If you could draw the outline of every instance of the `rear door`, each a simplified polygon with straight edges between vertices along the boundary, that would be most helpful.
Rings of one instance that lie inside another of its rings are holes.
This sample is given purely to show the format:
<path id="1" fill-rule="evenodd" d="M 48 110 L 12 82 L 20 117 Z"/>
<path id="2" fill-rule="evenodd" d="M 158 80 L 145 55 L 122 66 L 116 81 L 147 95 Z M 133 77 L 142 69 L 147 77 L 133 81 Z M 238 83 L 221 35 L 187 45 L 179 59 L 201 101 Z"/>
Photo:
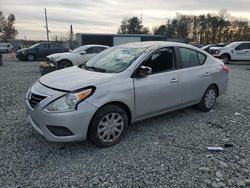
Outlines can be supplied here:
<path id="1" fill-rule="evenodd" d="M 47 58 L 45 57 L 49 54 L 50 50 L 49 45 L 48 43 L 44 43 L 42 44 L 41 44 L 35 48 L 35 56 L 38 58 Z"/>
<path id="2" fill-rule="evenodd" d="M 249 44 L 247 43 L 241 43 L 243 44 L 239 44 L 238 47 L 237 45 L 233 51 L 233 55 L 232 59 L 235 60 L 249 60 L 249 54 L 250 56 L 249 50 L 250 52 Z"/>
<path id="3" fill-rule="evenodd" d="M 152 68 L 152 74 L 148 75 L 145 77 L 135 77 L 133 81 L 134 81 L 135 93 L 135 115 L 137 119 L 167 110 L 175 107 L 181 104 L 181 90 L 179 82 L 179 76 L 176 69 L 176 64 L 175 53 L 174 48 L 164 48 L 156 51 L 149 56 L 140 66 L 146 66 Z"/>
<path id="4" fill-rule="evenodd" d="M 61 53 L 66 51 L 64 47 L 62 45 L 54 43 L 50 43 L 49 46 L 50 44 L 50 50 L 48 56 L 50 54 L 57 53 Z"/>
<path id="5" fill-rule="evenodd" d="M 213 66 L 204 64 L 206 60 L 206 55 L 202 53 L 192 49 L 180 47 L 179 50 L 179 60 L 180 60 L 182 64 L 182 68 L 180 71 L 180 82 L 182 90 L 182 105 L 186 105 L 198 102 L 200 101 L 207 87 L 210 85 L 213 72 Z"/>

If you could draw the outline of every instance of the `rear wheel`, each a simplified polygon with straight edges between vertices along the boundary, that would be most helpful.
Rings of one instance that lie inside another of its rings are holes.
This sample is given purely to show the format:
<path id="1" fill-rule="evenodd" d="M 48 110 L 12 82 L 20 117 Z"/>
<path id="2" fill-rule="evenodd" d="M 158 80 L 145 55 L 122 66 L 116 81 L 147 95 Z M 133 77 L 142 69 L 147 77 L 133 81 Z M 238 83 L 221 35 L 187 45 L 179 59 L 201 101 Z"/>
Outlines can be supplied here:
<path id="1" fill-rule="evenodd" d="M 107 105 L 98 110 L 92 119 L 91 123 L 89 128 L 88 135 L 89 138 L 92 143 L 99 147 L 109 147 L 114 145 L 120 141 L 121 137 L 126 129 L 128 125 L 128 118 L 126 113 L 121 107 L 114 105 Z"/>
<path id="2" fill-rule="evenodd" d="M 72 63 L 70 61 L 66 60 L 61 60 L 60 62 L 59 60 L 57 67 L 58 65 L 58 69 L 62 69 L 65 68 L 73 66 L 72 65 Z"/>
<path id="3" fill-rule="evenodd" d="M 30 61 L 34 61 L 35 60 L 35 56 L 32 54 L 28 54 L 27 56 L 27 60 Z"/>
<path id="4" fill-rule="evenodd" d="M 230 60 L 230 56 L 228 54 L 224 54 L 221 56 L 221 60 L 222 59 L 224 64 L 228 64 Z"/>
<path id="5" fill-rule="evenodd" d="M 204 112 L 206 112 L 210 111 L 213 107 L 216 101 L 217 95 L 217 91 L 215 87 L 216 86 L 211 85 L 206 91 L 202 98 L 202 99 L 198 105 L 197 104 L 198 109 Z"/>

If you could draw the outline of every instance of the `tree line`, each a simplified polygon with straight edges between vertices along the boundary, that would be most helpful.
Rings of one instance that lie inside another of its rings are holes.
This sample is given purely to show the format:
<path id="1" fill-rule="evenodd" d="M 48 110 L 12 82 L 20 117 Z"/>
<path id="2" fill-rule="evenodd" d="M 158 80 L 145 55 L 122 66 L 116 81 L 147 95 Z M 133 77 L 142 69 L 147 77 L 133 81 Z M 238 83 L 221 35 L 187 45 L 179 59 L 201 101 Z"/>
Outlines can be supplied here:
<path id="1" fill-rule="evenodd" d="M 14 25 L 15 23 L 15 18 L 14 14 L 9 14 L 6 18 L 0 10 L 0 39 L 1 39 L 7 42 L 7 40 L 13 39 L 17 36 L 18 32 L 15 27 Z"/>
<path id="2" fill-rule="evenodd" d="M 209 44 L 225 42 L 239 41 L 246 40 L 250 40 L 250 33 L 249 20 L 242 18 L 237 18 L 233 17 L 229 14 L 227 10 L 222 10 L 215 14 L 210 13 L 201 15 L 186 15 L 177 13 L 174 19 L 168 19 L 166 23 L 162 25 L 153 28 L 151 34 L 160 35 L 164 35 L 170 38 L 174 38 L 189 39 L 195 42 L 202 44 Z M 118 33 L 127 34 L 149 34 L 150 32 L 148 28 L 143 26 L 141 19 L 135 16 L 130 18 L 124 18 L 121 23 L 120 27 L 118 29 Z"/>

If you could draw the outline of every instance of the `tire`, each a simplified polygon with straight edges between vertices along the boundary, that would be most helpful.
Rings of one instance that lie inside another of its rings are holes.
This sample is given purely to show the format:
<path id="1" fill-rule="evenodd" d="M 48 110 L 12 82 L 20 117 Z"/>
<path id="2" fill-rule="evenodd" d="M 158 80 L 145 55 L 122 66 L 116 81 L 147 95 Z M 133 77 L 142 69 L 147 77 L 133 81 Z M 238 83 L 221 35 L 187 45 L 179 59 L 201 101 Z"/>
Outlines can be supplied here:
<path id="1" fill-rule="evenodd" d="M 32 54 L 28 54 L 27 56 L 27 60 L 30 61 L 35 61 L 35 56 Z"/>
<path id="2" fill-rule="evenodd" d="M 221 60 L 222 59 L 224 64 L 228 64 L 231 58 L 230 57 L 228 54 L 224 54 L 221 56 Z"/>
<path id="3" fill-rule="evenodd" d="M 97 111 L 93 117 L 90 124 L 88 132 L 88 137 L 91 142 L 98 147 L 103 147 L 101 148 L 113 146 L 119 142 L 126 129 L 128 125 L 128 117 L 126 113 L 121 107 L 114 105 L 106 105 Z"/>
<path id="4" fill-rule="evenodd" d="M 217 88 L 216 90 L 215 86 L 211 85 L 212 86 L 208 87 L 203 96 L 201 100 L 198 104 L 197 107 L 200 111 L 207 112 L 211 110 L 216 102 L 217 94 Z"/>
<path id="5" fill-rule="evenodd" d="M 72 65 L 72 63 L 70 61 L 66 60 L 62 60 L 60 61 L 59 61 L 57 65 L 57 69 L 63 69 L 69 67 L 73 66 Z"/>

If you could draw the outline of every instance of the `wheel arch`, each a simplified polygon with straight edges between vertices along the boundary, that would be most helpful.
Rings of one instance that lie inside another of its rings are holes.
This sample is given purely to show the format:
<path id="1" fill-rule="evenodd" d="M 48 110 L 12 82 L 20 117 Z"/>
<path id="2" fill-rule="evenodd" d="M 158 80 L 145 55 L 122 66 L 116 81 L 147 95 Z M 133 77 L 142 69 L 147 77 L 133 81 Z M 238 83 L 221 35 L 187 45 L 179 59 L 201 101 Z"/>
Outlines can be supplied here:
<path id="1" fill-rule="evenodd" d="M 219 94 L 219 88 L 217 84 L 214 83 L 212 84 L 208 87 L 213 86 L 216 88 L 216 95 L 218 98 Z"/>
<path id="2" fill-rule="evenodd" d="M 73 64 L 71 60 L 64 58 L 58 61 L 58 63 L 60 63 L 64 61 L 66 61 L 70 63 L 72 67 L 73 65 Z"/>
<path id="3" fill-rule="evenodd" d="M 222 58 L 225 54 L 226 55 L 230 58 L 228 59 L 231 60 L 231 55 L 228 53 L 227 52 L 223 53 L 220 57 Z"/>
<path id="4" fill-rule="evenodd" d="M 108 102 L 99 107 L 99 109 L 95 112 L 96 114 L 99 110 L 100 109 L 108 105 L 114 105 L 118 106 L 123 109 L 126 113 L 128 117 L 128 120 L 129 124 L 131 123 L 132 119 L 132 113 L 130 109 L 127 104 L 124 103 L 119 101 L 110 101 L 112 102 Z"/>

